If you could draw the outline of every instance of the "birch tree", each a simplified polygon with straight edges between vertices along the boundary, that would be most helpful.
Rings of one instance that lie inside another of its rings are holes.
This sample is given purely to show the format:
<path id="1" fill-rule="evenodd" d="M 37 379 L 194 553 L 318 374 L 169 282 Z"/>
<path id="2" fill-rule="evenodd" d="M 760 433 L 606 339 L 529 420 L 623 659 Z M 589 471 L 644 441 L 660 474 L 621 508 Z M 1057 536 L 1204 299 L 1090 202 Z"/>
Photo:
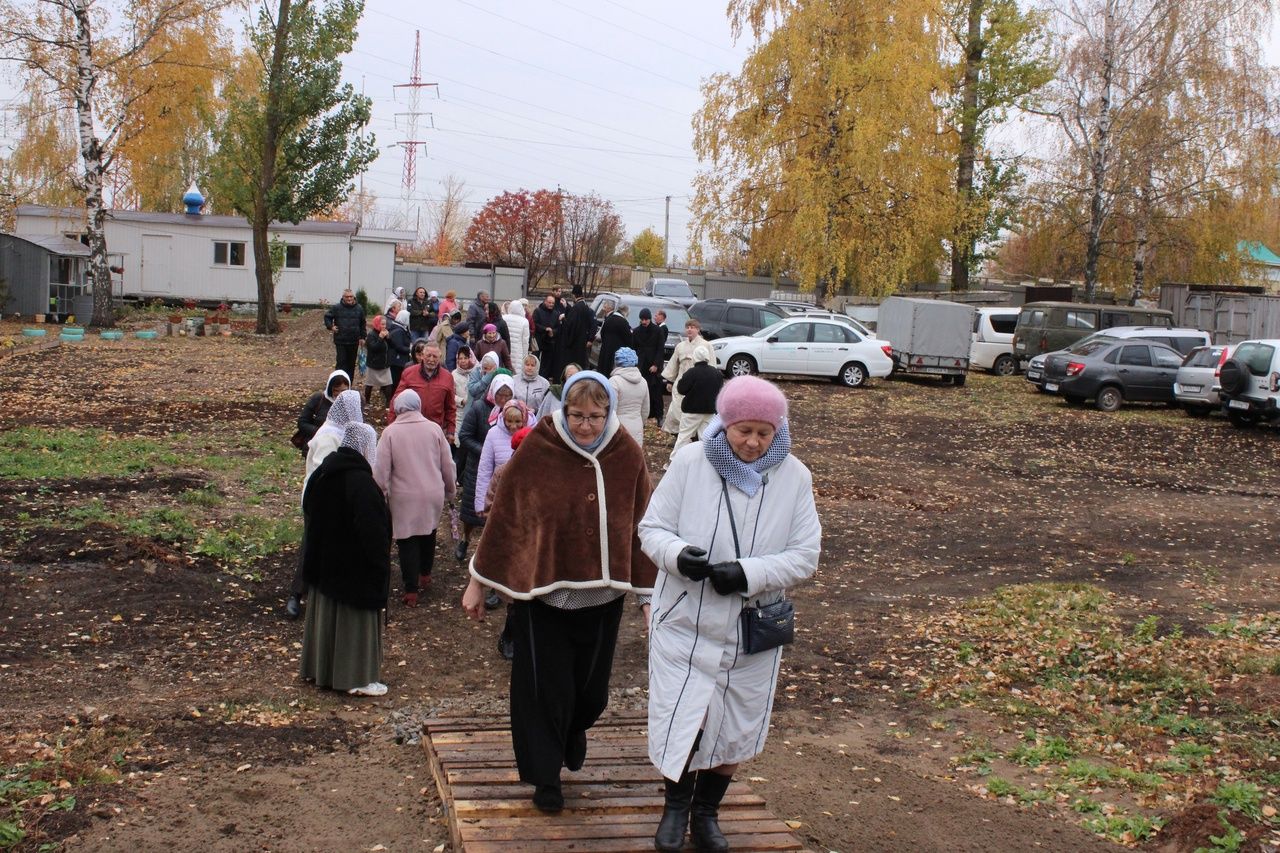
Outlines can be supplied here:
<path id="1" fill-rule="evenodd" d="M 1184 217 L 1217 194 L 1230 194 L 1260 175 L 1241 159 L 1243 143 L 1266 126 L 1272 74 L 1264 67 L 1259 34 L 1266 31 L 1270 15 L 1269 0 L 1069 0 L 1057 12 L 1062 41 L 1061 66 L 1045 116 L 1051 120 L 1064 144 L 1064 156 L 1053 162 L 1047 188 L 1070 208 L 1073 196 L 1083 199 L 1084 280 L 1088 299 L 1095 296 L 1099 282 L 1099 265 L 1106 254 L 1129 245 L 1132 299 L 1145 293 L 1147 265 L 1158 241 L 1152 231 L 1163 220 Z"/>
<path id="2" fill-rule="evenodd" d="M 223 6 L 222 0 L 138 0 L 120 8 L 106 9 L 99 0 L 0 0 L 0 59 L 10 60 L 51 85 L 53 96 L 70 104 L 74 110 L 79 161 L 75 182 L 84 202 L 88 248 L 90 252 L 88 277 L 94 293 L 93 326 L 114 326 L 110 272 L 107 259 L 105 183 L 122 145 L 140 125 L 135 118 L 145 112 L 156 87 L 144 83 L 149 71 L 157 66 L 186 60 L 154 49 L 160 36 L 205 22 Z"/>
<path id="3" fill-rule="evenodd" d="M 736 37 L 749 30 L 756 43 L 738 74 L 716 74 L 703 84 L 704 105 L 694 118 L 694 148 L 706 165 L 695 180 L 693 244 L 725 245 L 733 239 L 745 240 L 752 267 L 764 265 L 777 272 L 794 274 L 805 288 L 832 291 L 847 285 L 862 293 L 890 293 L 922 267 L 921 259 L 937 256 L 953 215 L 954 136 L 943 133 L 942 105 L 936 95 L 949 89 L 939 41 L 940 7 L 931 0 L 903 0 L 890 6 L 870 0 L 730 0 L 729 15 Z"/>

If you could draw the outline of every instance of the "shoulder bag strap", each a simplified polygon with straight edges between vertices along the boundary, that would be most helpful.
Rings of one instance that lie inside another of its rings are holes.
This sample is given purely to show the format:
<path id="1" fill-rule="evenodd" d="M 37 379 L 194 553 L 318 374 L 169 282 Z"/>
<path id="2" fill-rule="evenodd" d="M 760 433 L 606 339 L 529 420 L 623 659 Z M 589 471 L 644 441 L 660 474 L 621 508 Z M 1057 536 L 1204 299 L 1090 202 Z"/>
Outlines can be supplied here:
<path id="1" fill-rule="evenodd" d="M 732 508 L 726 480 L 722 477 L 722 489 L 725 505 L 729 518 L 732 535 L 735 547 L 735 555 L 739 560 L 742 557 L 738 533 L 736 526 L 736 522 Z"/>

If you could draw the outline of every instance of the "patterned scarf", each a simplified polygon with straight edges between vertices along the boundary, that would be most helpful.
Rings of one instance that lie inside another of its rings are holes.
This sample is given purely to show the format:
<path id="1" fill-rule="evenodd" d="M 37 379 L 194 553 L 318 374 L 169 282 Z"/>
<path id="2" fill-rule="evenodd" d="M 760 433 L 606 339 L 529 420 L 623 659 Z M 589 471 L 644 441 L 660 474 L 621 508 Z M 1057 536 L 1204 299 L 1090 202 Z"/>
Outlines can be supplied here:
<path id="1" fill-rule="evenodd" d="M 730 446 L 720 417 L 716 414 L 707 426 L 702 438 L 705 456 L 717 473 L 728 483 L 751 497 L 755 496 L 763 484 L 763 473 L 783 462 L 790 452 L 791 444 L 788 421 L 784 419 L 767 451 L 756 461 L 747 463 L 738 458 Z"/>

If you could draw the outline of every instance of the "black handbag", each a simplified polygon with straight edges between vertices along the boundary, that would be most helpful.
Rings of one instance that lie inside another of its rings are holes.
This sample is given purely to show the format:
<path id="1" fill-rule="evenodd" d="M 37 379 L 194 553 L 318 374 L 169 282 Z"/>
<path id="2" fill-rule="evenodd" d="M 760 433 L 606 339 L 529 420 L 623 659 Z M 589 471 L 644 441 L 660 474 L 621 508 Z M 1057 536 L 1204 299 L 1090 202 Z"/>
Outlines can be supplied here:
<path id="1" fill-rule="evenodd" d="M 794 641 L 794 622 L 795 616 L 793 603 L 785 596 L 778 601 L 765 605 L 745 605 L 740 614 L 740 632 L 745 653 L 754 654 L 790 644 Z M 739 539 L 726 481 L 722 479 L 722 488 L 734 543 L 736 556 L 740 560 L 742 556 Z"/>

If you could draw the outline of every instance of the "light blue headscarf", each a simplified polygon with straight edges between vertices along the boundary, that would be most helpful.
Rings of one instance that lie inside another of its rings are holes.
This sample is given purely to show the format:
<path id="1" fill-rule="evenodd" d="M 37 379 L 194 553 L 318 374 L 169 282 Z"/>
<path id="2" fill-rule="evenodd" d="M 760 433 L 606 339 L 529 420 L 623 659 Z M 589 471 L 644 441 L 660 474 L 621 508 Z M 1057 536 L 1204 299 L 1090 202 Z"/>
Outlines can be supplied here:
<path id="1" fill-rule="evenodd" d="M 567 400 L 569 390 L 578 382 L 586 380 L 593 381 L 601 385 L 607 392 L 609 401 L 605 424 L 605 428 L 595 440 L 589 445 L 578 444 L 583 450 L 594 452 L 601 446 L 608 432 L 608 424 L 616 418 L 617 397 L 616 392 L 606 377 L 595 371 L 584 370 L 576 373 L 566 381 L 562 389 L 561 398 L 562 403 Z M 566 418 L 564 431 L 569 432 L 570 438 L 577 442 L 569 431 L 567 425 L 567 416 L 562 406 L 559 415 Z"/>

